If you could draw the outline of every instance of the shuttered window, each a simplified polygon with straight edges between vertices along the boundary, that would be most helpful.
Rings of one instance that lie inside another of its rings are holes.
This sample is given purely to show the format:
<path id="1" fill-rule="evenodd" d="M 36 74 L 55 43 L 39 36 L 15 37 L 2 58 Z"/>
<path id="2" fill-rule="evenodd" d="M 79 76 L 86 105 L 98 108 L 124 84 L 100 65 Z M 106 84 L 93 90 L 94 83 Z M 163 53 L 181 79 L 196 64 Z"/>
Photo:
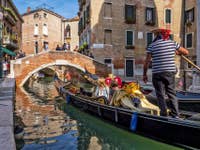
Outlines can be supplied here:
<path id="1" fill-rule="evenodd" d="M 187 24 L 189 22 L 194 22 L 194 8 L 193 8 L 189 10 L 187 10 L 185 16 L 186 14 L 185 18 L 186 16 L 186 20 Z"/>
<path id="2" fill-rule="evenodd" d="M 174 35 L 172 34 L 170 34 L 169 37 L 171 40 L 174 40 Z"/>
<path id="3" fill-rule="evenodd" d="M 192 45 L 193 42 L 193 40 L 192 36 L 193 38 L 192 33 L 188 33 L 187 35 L 186 33 L 186 48 L 192 48 L 193 47 L 193 43 Z"/>
<path id="4" fill-rule="evenodd" d="M 112 59 L 110 58 L 105 58 L 104 61 L 105 64 L 111 64 L 112 63 Z"/>
<path id="5" fill-rule="evenodd" d="M 88 24 L 90 21 L 90 5 L 88 5 L 86 11 L 86 16 L 87 20 L 86 21 Z"/>
<path id="6" fill-rule="evenodd" d="M 165 23 L 171 23 L 171 9 L 166 9 L 165 12 Z"/>
<path id="7" fill-rule="evenodd" d="M 136 6 L 132 5 L 125 5 L 125 17 L 126 23 L 136 23 Z"/>
<path id="8" fill-rule="evenodd" d="M 35 24 L 34 29 L 34 34 L 36 37 L 39 33 L 39 29 L 38 24 Z"/>
<path id="9" fill-rule="evenodd" d="M 112 43 L 112 30 L 108 29 L 105 29 L 104 32 L 104 44 L 108 44 L 111 45 Z"/>
<path id="10" fill-rule="evenodd" d="M 152 43 L 153 39 L 153 33 L 147 33 L 147 46 Z"/>
<path id="11" fill-rule="evenodd" d="M 104 17 L 106 17 L 111 18 L 112 16 L 112 3 L 105 2 L 104 5 Z"/>
<path id="12" fill-rule="evenodd" d="M 83 20 L 83 27 L 85 30 L 86 24 L 86 11 L 84 11 L 83 15 L 84 13 Z"/>
<path id="13" fill-rule="evenodd" d="M 133 46 L 134 44 L 134 32 L 132 31 L 126 31 L 126 46 Z"/>
<path id="14" fill-rule="evenodd" d="M 155 23 L 155 8 L 151 8 L 147 7 L 146 10 L 146 16 L 145 14 L 146 18 L 145 16 L 145 21 L 147 25 L 154 25 Z"/>
<path id="15" fill-rule="evenodd" d="M 134 75 L 134 60 L 132 59 L 126 59 L 126 77 L 133 77 Z"/>

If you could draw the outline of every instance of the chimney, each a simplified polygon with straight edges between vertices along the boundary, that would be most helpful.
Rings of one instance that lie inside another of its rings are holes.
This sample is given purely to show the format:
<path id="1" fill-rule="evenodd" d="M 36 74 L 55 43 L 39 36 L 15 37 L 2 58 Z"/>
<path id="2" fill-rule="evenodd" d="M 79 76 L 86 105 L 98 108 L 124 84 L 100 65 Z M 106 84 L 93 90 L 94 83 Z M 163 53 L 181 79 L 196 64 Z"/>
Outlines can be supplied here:
<path id="1" fill-rule="evenodd" d="M 31 7 L 27 7 L 27 12 L 28 14 L 31 10 Z"/>

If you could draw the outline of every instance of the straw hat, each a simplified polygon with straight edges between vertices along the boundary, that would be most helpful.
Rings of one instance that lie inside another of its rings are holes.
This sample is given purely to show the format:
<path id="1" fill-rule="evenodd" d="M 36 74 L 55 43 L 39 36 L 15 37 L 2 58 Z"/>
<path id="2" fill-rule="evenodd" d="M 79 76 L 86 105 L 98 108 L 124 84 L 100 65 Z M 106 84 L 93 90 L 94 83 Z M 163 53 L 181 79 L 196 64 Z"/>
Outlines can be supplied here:
<path id="1" fill-rule="evenodd" d="M 172 31 L 169 29 L 162 28 L 158 27 L 154 28 L 149 32 L 155 33 L 164 32 L 168 32 L 168 33 Z"/>

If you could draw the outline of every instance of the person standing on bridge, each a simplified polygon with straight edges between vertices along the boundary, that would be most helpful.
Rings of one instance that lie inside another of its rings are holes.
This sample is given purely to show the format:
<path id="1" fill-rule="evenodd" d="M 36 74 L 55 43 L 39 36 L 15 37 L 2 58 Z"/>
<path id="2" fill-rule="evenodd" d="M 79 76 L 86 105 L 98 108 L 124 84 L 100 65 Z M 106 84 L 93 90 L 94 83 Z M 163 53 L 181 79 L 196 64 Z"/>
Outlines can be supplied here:
<path id="1" fill-rule="evenodd" d="M 170 30 L 157 28 L 152 31 L 156 36 L 153 42 L 148 46 L 146 59 L 144 64 L 143 77 L 143 81 L 146 83 L 148 80 L 147 75 L 147 71 L 152 58 L 152 79 L 158 101 L 158 103 L 160 110 L 160 115 L 163 116 L 168 116 L 167 107 L 167 105 L 165 99 L 165 94 L 169 97 L 170 105 L 170 115 L 175 118 L 179 118 L 178 102 L 176 97 L 175 84 L 175 74 L 176 70 L 175 61 L 175 54 L 182 55 L 187 55 L 189 51 L 182 47 L 176 42 L 169 39 Z"/>

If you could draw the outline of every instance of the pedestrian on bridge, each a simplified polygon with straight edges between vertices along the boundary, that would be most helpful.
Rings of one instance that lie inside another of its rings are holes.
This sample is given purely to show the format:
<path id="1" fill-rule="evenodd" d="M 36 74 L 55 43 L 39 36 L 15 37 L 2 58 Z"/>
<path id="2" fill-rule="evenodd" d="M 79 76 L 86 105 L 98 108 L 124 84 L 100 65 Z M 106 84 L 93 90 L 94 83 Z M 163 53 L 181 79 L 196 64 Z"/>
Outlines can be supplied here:
<path id="1" fill-rule="evenodd" d="M 153 42 L 148 46 L 146 59 L 144 65 L 143 76 L 143 80 L 145 83 L 148 81 L 147 72 L 149 65 L 152 59 L 152 79 L 158 101 L 158 105 L 160 109 L 160 115 L 163 116 L 167 116 L 169 115 L 167 111 L 167 105 L 165 99 L 165 93 L 168 97 L 170 102 L 169 103 L 170 108 L 169 108 L 171 116 L 177 118 L 179 117 L 178 103 L 176 96 L 175 85 L 175 75 L 176 71 L 175 60 L 175 54 L 182 55 L 187 55 L 189 51 L 182 47 L 176 42 L 169 39 L 170 30 L 158 28 L 152 31 L 156 36 Z"/>

